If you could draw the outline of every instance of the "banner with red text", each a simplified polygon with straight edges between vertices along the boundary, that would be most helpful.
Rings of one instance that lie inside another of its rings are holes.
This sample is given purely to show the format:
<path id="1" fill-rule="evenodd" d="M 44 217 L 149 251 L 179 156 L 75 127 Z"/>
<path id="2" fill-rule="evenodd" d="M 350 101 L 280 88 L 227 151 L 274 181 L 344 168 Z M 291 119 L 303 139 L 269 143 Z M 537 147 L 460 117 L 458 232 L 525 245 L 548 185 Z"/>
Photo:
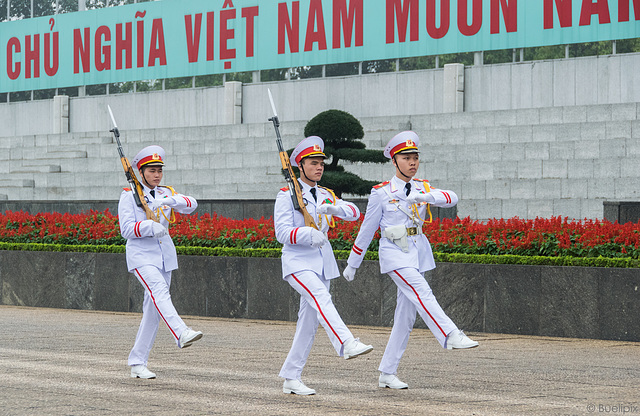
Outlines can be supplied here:
<path id="1" fill-rule="evenodd" d="M 640 37 L 640 0 L 314 0 L 285 1 L 232 0 L 165 0 L 0 23 L 0 92 L 45 89 L 151 79 L 157 79 L 374 60 L 621 39 Z"/>

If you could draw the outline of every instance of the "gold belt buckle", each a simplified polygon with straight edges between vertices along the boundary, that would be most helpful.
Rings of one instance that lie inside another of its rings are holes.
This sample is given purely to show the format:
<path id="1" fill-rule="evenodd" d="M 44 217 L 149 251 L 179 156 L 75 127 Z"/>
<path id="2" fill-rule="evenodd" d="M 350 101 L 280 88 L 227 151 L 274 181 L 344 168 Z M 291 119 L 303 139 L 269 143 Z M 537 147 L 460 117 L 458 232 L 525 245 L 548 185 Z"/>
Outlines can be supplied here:
<path id="1" fill-rule="evenodd" d="M 408 227 L 407 230 L 407 235 L 409 236 L 413 236 L 418 234 L 417 227 Z"/>

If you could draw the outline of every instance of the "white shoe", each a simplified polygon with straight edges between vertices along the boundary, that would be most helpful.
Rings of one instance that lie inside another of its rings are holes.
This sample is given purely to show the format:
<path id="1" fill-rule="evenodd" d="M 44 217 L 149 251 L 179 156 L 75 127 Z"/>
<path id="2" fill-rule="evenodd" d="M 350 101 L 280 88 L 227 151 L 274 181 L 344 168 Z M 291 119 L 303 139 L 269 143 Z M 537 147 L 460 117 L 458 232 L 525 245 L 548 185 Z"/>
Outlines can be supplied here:
<path id="1" fill-rule="evenodd" d="M 398 379 L 397 375 L 381 373 L 379 379 L 379 387 L 395 389 L 408 389 L 408 384 L 405 383 Z"/>
<path id="2" fill-rule="evenodd" d="M 194 331 L 190 328 L 186 328 L 180 336 L 179 342 L 180 348 L 185 348 L 190 346 L 196 341 L 202 338 L 203 334 L 201 331 Z"/>
<path id="3" fill-rule="evenodd" d="M 283 392 L 287 394 L 308 395 L 312 395 L 317 394 L 315 390 L 307 387 L 301 380 L 293 379 L 286 379 L 283 384 Z"/>
<path id="4" fill-rule="evenodd" d="M 366 354 L 372 351 L 373 347 L 370 345 L 366 345 L 360 342 L 358 338 L 352 338 L 344 343 L 343 352 L 344 359 L 349 359 L 354 358 L 360 355 Z"/>
<path id="5" fill-rule="evenodd" d="M 133 378 L 150 379 L 154 379 L 156 378 L 156 374 L 147 369 L 148 368 L 144 365 L 133 365 L 135 366 L 131 366 L 131 377 Z"/>
<path id="6" fill-rule="evenodd" d="M 463 349 L 476 347 L 479 345 L 478 342 L 472 340 L 464 334 L 463 330 L 453 330 L 447 337 L 445 344 L 447 350 L 456 349 Z"/>

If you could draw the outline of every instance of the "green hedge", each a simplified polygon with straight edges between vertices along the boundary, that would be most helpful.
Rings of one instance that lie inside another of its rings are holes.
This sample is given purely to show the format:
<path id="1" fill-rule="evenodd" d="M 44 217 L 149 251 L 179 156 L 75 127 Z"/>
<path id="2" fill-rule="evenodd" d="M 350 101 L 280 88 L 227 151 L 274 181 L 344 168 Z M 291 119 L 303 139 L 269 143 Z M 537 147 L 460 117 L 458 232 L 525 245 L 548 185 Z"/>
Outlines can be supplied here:
<path id="1" fill-rule="evenodd" d="M 125 245 L 80 245 L 58 244 L 28 243 L 14 243 L 0 242 L 0 250 L 34 251 L 65 252 L 87 252 L 110 253 L 125 253 Z"/>
<path id="2" fill-rule="evenodd" d="M 529 265 L 597 267 L 640 268 L 640 260 L 625 258 L 581 257 L 558 257 L 472 254 L 444 253 L 435 252 L 434 257 L 436 262 L 487 264 L 506 264 Z M 125 245 L 74 245 L 30 243 L 10 243 L 0 242 L 0 250 L 68 252 L 125 253 Z M 262 249 L 246 249 L 223 247 L 197 247 L 177 246 L 177 253 L 181 255 L 250 257 L 280 258 L 281 250 L 276 248 Z M 351 251 L 345 250 L 335 250 L 335 254 L 337 259 L 347 259 Z M 367 251 L 365 260 L 378 260 L 378 253 L 374 251 Z"/>

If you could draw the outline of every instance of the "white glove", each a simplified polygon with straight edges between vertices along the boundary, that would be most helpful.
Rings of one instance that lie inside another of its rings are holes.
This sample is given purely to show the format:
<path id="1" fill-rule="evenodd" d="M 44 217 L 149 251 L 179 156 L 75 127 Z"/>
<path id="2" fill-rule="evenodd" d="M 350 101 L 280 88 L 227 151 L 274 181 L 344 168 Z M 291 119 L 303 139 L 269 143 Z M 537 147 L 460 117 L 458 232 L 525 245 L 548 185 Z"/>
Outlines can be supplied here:
<path id="1" fill-rule="evenodd" d="M 319 248 L 323 246 L 327 241 L 327 239 L 326 235 L 322 232 L 313 228 L 311 228 L 311 246 L 314 248 Z"/>
<path id="2" fill-rule="evenodd" d="M 321 215 L 344 216 L 344 212 L 342 208 L 331 204 L 323 204 L 316 208 L 316 215 Z"/>
<path id="3" fill-rule="evenodd" d="M 155 212 L 157 209 L 161 207 L 161 203 L 159 199 L 155 199 L 147 204 L 150 210 Z"/>
<path id="4" fill-rule="evenodd" d="M 157 222 L 153 221 L 151 226 L 152 226 L 153 237 L 158 238 L 160 238 L 169 235 L 167 228 L 166 228 L 161 224 Z"/>
<path id="5" fill-rule="evenodd" d="M 423 202 L 432 203 L 436 200 L 435 199 L 430 193 L 426 193 L 426 194 L 415 192 L 411 192 L 407 198 L 407 202 L 410 204 L 422 203 Z"/>
<path id="6" fill-rule="evenodd" d="M 177 202 L 174 197 L 166 197 L 158 200 L 160 205 L 169 206 L 169 207 L 173 207 L 177 205 Z"/>
<path id="7" fill-rule="evenodd" d="M 350 282 L 354 280 L 355 274 L 357 269 L 347 265 L 343 272 L 343 276 L 346 280 Z"/>

